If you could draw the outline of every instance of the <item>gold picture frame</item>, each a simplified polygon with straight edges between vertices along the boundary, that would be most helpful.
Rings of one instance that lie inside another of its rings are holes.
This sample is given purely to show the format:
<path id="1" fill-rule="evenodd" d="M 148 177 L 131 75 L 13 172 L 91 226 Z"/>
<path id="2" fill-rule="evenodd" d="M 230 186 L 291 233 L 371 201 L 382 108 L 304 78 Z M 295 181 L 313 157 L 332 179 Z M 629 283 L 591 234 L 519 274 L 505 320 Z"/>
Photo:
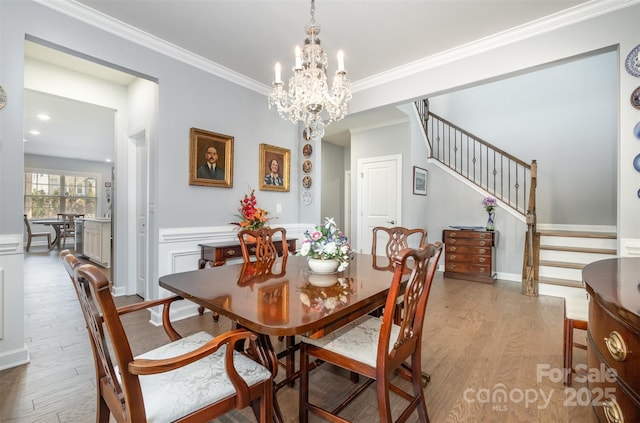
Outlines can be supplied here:
<path id="1" fill-rule="evenodd" d="M 290 189 L 290 150 L 266 144 L 260 144 L 259 169 L 259 189 L 264 190 L 288 192 Z M 273 161 L 277 162 L 277 167 L 272 169 Z"/>
<path id="2" fill-rule="evenodd" d="M 233 148 L 234 136 L 225 135 L 196 128 L 190 128 L 190 135 L 189 185 L 217 187 L 230 188 L 233 186 Z M 207 165 L 209 159 L 215 160 L 215 166 L 213 169 Z M 214 158 L 213 154 L 218 156 Z"/>

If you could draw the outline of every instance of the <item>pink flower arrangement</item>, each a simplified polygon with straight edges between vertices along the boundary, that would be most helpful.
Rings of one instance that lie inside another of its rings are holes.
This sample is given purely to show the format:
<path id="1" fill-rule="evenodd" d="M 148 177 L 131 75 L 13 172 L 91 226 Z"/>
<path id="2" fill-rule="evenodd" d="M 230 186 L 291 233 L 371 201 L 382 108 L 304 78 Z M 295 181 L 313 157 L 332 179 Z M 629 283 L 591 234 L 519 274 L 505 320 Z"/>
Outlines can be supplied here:
<path id="1" fill-rule="evenodd" d="M 485 208 L 486 212 L 492 212 L 497 206 L 497 201 L 495 198 L 491 197 L 487 197 L 483 199 L 482 203 Z"/>

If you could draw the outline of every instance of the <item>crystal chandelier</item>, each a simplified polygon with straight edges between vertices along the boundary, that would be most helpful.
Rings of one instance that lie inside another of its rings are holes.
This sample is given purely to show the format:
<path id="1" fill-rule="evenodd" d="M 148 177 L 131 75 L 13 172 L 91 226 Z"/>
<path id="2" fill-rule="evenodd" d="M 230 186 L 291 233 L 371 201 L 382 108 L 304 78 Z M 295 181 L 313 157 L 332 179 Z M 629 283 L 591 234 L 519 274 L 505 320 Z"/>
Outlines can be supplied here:
<path id="1" fill-rule="evenodd" d="M 311 0 L 311 21 L 304 27 L 307 35 L 303 48 L 296 47 L 295 54 L 295 65 L 292 69 L 294 75 L 289 79 L 288 92 L 284 87 L 284 83 L 281 78 L 281 67 L 279 62 L 275 64 L 275 79 L 269 98 L 269 107 L 275 105 L 280 115 L 294 123 L 303 122 L 310 131 L 313 137 L 317 139 L 323 136 L 324 130 L 323 118 L 321 114 L 324 110 L 328 116 L 327 124 L 344 118 L 347 112 L 347 103 L 352 98 L 351 85 L 344 67 L 344 55 L 342 51 L 338 51 L 338 66 L 330 92 L 327 80 L 327 55 L 321 46 L 319 37 L 320 27 L 314 20 L 315 8 L 315 0 Z"/>

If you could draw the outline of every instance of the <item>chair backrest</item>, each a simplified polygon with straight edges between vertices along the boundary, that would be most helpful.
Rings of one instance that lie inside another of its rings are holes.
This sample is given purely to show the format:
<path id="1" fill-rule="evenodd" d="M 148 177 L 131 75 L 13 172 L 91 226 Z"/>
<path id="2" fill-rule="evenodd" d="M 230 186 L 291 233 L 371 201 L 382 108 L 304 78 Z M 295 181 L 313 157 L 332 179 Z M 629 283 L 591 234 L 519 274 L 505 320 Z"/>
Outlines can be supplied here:
<path id="1" fill-rule="evenodd" d="M 121 372 L 122 383 L 127 386 L 126 401 L 123 389 L 119 382 L 113 365 L 117 364 L 126 369 L 127 363 L 133 360 L 133 354 L 110 291 L 109 282 L 105 275 L 96 266 L 89 264 L 81 264 L 75 256 L 64 250 L 61 254 L 64 266 L 70 276 L 77 294 L 85 320 L 94 356 L 96 375 L 96 383 L 99 384 L 103 399 L 109 406 L 112 413 L 123 412 L 120 416 L 114 415 L 117 421 L 128 421 L 127 407 L 132 416 L 137 416 L 131 421 L 146 421 L 141 388 L 137 379 L 127 372 Z M 117 362 L 113 361 L 105 334 L 103 322 L 108 322 L 107 327 Z"/>
<path id="2" fill-rule="evenodd" d="M 238 237 L 240 241 L 244 262 L 251 262 L 251 252 L 253 252 L 257 261 L 274 261 L 278 256 L 278 251 L 274 242 L 281 242 L 282 257 L 287 257 L 289 253 L 286 237 L 286 229 L 280 227 L 276 228 L 263 227 L 255 230 L 243 230 L 238 233 Z M 280 234 L 281 240 L 274 240 L 274 235 Z M 255 243 L 255 246 L 252 245 L 250 250 L 248 244 Z"/>
<path id="3" fill-rule="evenodd" d="M 404 362 L 408 357 L 413 356 L 412 366 L 420 368 L 420 355 L 422 332 L 428 297 L 432 281 L 435 274 L 442 249 L 443 243 L 427 244 L 423 249 L 407 249 L 400 251 L 395 260 L 395 268 L 390 289 L 385 306 L 383 315 L 377 355 L 377 371 L 380 377 L 397 367 L 399 363 Z M 394 319 L 397 307 L 401 307 L 402 313 L 399 324 L 400 328 L 395 339 L 391 336 L 394 331 Z M 403 295 L 401 287 L 406 280 L 405 290 Z M 399 304 L 399 296 L 404 296 Z"/>
<path id="4" fill-rule="evenodd" d="M 372 255 L 376 256 L 377 252 L 378 238 L 385 233 L 388 239 L 384 248 L 385 255 L 392 261 L 401 251 L 410 248 L 420 248 L 426 243 L 427 231 L 424 229 L 418 228 L 414 229 L 410 229 L 402 227 L 393 227 L 389 228 L 385 227 L 376 227 L 373 229 L 372 248 Z M 411 241 L 414 245 L 410 245 Z"/>
<path id="5" fill-rule="evenodd" d="M 238 286 L 247 286 L 264 282 L 274 278 L 283 277 L 286 273 L 286 266 L 287 256 L 285 256 L 280 263 L 276 266 L 277 260 L 248 261 L 243 264 L 237 282 Z"/>

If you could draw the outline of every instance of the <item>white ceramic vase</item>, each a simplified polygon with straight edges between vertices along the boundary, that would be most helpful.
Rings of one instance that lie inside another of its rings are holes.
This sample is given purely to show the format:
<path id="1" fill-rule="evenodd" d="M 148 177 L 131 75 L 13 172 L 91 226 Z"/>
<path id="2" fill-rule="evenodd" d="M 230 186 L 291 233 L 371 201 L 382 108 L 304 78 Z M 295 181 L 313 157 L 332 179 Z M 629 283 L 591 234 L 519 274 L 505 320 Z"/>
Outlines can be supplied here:
<path id="1" fill-rule="evenodd" d="M 340 264 L 338 260 L 334 259 L 326 259 L 328 260 L 310 258 L 308 261 L 309 269 L 314 273 L 323 274 L 332 273 L 336 272 Z"/>
<path id="2" fill-rule="evenodd" d="M 333 273 L 324 273 L 326 274 L 318 273 L 312 273 L 308 275 L 308 280 L 311 285 L 318 287 L 330 287 L 336 285 L 338 282 L 338 278 L 337 274 Z"/>

